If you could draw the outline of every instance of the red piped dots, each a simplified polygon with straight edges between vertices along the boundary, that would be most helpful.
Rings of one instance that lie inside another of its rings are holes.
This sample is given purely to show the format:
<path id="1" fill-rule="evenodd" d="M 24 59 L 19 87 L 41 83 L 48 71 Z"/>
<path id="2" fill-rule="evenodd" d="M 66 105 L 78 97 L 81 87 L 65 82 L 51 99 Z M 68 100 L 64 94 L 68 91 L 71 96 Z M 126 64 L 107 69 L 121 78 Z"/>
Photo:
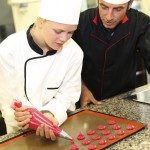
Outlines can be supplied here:
<path id="1" fill-rule="evenodd" d="M 88 150 L 95 150 L 96 149 L 96 145 L 94 144 L 90 144 L 88 148 Z"/>
<path id="2" fill-rule="evenodd" d="M 83 140 L 85 138 L 82 132 L 80 132 L 77 138 L 79 140 Z"/>
<path id="3" fill-rule="evenodd" d="M 109 135 L 110 133 L 110 131 L 108 130 L 103 130 L 102 133 L 102 135 Z"/>
<path id="4" fill-rule="evenodd" d="M 125 128 L 128 130 L 132 130 L 136 127 L 133 125 L 129 125 Z"/>
<path id="5" fill-rule="evenodd" d="M 79 150 L 79 147 L 76 145 L 72 145 L 70 149 L 71 150 Z"/>
<path id="6" fill-rule="evenodd" d="M 106 126 L 104 125 L 99 125 L 98 128 L 98 130 L 102 130 L 106 129 Z"/>
<path id="7" fill-rule="evenodd" d="M 113 120 L 109 120 L 108 123 L 109 125 L 113 125 L 117 123 Z"/>
<path id="8" fill-rule="evenodd" d="M 74 144 L 74 139 L 71 139 L 70 142 L 72 144 Z"/>
<path id="9" fill-rule="evenodd" d="M 100 136 L 96 134 L 97 135 L 93 135 L 92 139 L 95 140 L 99 140 L 100 138 Z"/>
<path id="10" fill-rule="evenodd" d="M 119 130 L 121 127 L 119 125 L 115 124 L 114 126 L 113 124 L 113 129 L 115 130 Z"/>
<path id="11" fill-rule="evenodd" d="M 114 140 L 115 139 L 115 135 L 112 134 L 108 136 L 109 141 L 110 140 Z"/>
<path id="12" fill-rule="evenodd" d="M 108 142 L 104 139 L 100 140 L 98 143 L 101 145 L 103 145 L 107 143 Z"/>
<path id="13" fill-rule="evenodd" d="M 91 129 L 87 132 L 88 135 L 92 135 L 95 134 L 95 131 Z"/>
<path id="14" fill-rule="evenodd" d="M 124 135 L 125 133 L 126 132 L 122 130 L 118 130 L 117 133 L 117 135 Z"/>
<path id="15" fill-rule="evenodd" d="M 88 139 L 84 140 L 82 143 L 83 145 L 87 145 L 90 144 L 90 140 Z"/>

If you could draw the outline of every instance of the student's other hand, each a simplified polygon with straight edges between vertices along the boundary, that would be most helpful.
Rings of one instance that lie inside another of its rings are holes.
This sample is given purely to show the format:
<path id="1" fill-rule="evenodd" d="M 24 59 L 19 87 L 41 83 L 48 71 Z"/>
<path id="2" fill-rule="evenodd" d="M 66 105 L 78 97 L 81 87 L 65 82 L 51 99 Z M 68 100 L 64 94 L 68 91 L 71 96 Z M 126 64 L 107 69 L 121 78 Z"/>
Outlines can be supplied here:
<path id="1" fill-rule="evenodd" d="M 48 126 L 44 124 L 42 124 L 37 128 L 36 133 L 36 135 L 42 137 L 46 137 L 44 138 L 51 139 L 53 141 L 55 141 L 57 138 L 52 130 L 48 128 Z M 53 114 L 47 111 L 43 113 L 50 121 L 51 119 L 51 123 L 52 122 L 54 126 L 58 126 L 58 121 L 57 120 L 53 115 Z"/>
<path id="2" fill-rule="evenodd" d="M 82 90 L 80 100 L 81 107 L 83 107 L 89 104 L 90 103 L 94 103 L 92 104 L 98 105 L 102 103 L 98 101 L 94 98 L 94 97 L 90 90 L 86 87 L 86 86 L 82 81 Z"/>
<path id="3" fill-rule="evenodd" d="M 22 130 L 25 130 L 29 128 L 30 117 L 31 118 L 32 118 L 32 114 L 31 116 L 30 112 L 26 111 L 27 108 L 32 108 L 27 106 L 26 106 L 22 106 L 24 107 L 16 108 L 14 114 L 15 115 L 15 119 L 18 123 L 18 126 L 21 127 Z"/>

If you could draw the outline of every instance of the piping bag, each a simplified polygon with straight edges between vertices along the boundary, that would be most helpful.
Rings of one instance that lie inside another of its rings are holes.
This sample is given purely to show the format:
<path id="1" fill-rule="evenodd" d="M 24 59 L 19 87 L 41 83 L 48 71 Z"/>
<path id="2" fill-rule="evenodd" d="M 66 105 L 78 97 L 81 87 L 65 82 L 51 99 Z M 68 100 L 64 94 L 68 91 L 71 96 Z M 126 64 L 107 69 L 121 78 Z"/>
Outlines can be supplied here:
<path id="1" fill-rule="evenodd" d="M 42 124 L 46 124 L 49 128 L 50 129 L 54 132 L 55 136 L 58 136 L 64 138 L 68 140 L 72 140 L 73 138 L 70 136 L 63 130 L 59 127 L 58 126 L 54 126 L 52 122 L 45 116 L 39 111 L 35 108 L 27 108 L 26 111 L 30 112 L 30 113 L 32 116 L 31 120 L 30 118 L 29 127 L 31 129 L 36 130 L 38 126 Z M 22 107 L 22 103 L 19 101 L 15 100 L 12 107 L 13 109 Z"/>

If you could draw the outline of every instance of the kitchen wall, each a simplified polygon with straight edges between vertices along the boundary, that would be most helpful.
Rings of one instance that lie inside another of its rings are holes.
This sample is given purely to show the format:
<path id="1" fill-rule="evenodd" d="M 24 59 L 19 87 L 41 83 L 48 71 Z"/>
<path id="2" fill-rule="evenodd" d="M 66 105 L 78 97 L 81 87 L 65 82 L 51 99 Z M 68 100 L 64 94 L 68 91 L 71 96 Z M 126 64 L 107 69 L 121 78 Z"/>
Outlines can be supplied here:
<path id="1" fill-rule="evenodd" d="M 145 13 L 150 16 L 150 0 L 141 0 L 141 11 Z"/>
<path id="2" fill-rule="evenodd" d="M 30 27 L 28 26 L 35 22 L 36 19 L 38 14 L 40 4 L 40 0 L 8 0 L 8 4 L 10 5 L 12 9 L 14 22 L 15 26 L 15 31 L 17 32 L 21 30 Z"/>
<path id="3" fill-rule="evenodd" d="M 7 3 L 7 0 L 0 0 L 0 42 L 10 34 L 14 33 L 15 31 L 13 17 L 11 6 L 10 7 Z"/>

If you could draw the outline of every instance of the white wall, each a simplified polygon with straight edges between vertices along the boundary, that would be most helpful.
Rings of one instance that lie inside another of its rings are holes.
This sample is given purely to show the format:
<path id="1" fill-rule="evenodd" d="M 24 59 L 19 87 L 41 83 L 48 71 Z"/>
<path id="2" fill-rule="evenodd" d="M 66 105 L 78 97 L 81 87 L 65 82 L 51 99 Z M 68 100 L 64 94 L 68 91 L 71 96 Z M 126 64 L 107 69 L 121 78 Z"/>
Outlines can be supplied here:
<path id="1" fill-rule="evenodd" d="M 141 11 L 149 15 L 150 17 L 150 0 L 141 0 Z"/>
<path id="2" fill-rule="evenodd" d="M 8 0 L 9 6 L 10 4 L 12 9 L 14 22 L 16 32 L 20 31 L 21 30 L 30 27 L 28 26 L 35 22 L 36 18 L 37 18 L 40 5 L 40 0 Z"/>

